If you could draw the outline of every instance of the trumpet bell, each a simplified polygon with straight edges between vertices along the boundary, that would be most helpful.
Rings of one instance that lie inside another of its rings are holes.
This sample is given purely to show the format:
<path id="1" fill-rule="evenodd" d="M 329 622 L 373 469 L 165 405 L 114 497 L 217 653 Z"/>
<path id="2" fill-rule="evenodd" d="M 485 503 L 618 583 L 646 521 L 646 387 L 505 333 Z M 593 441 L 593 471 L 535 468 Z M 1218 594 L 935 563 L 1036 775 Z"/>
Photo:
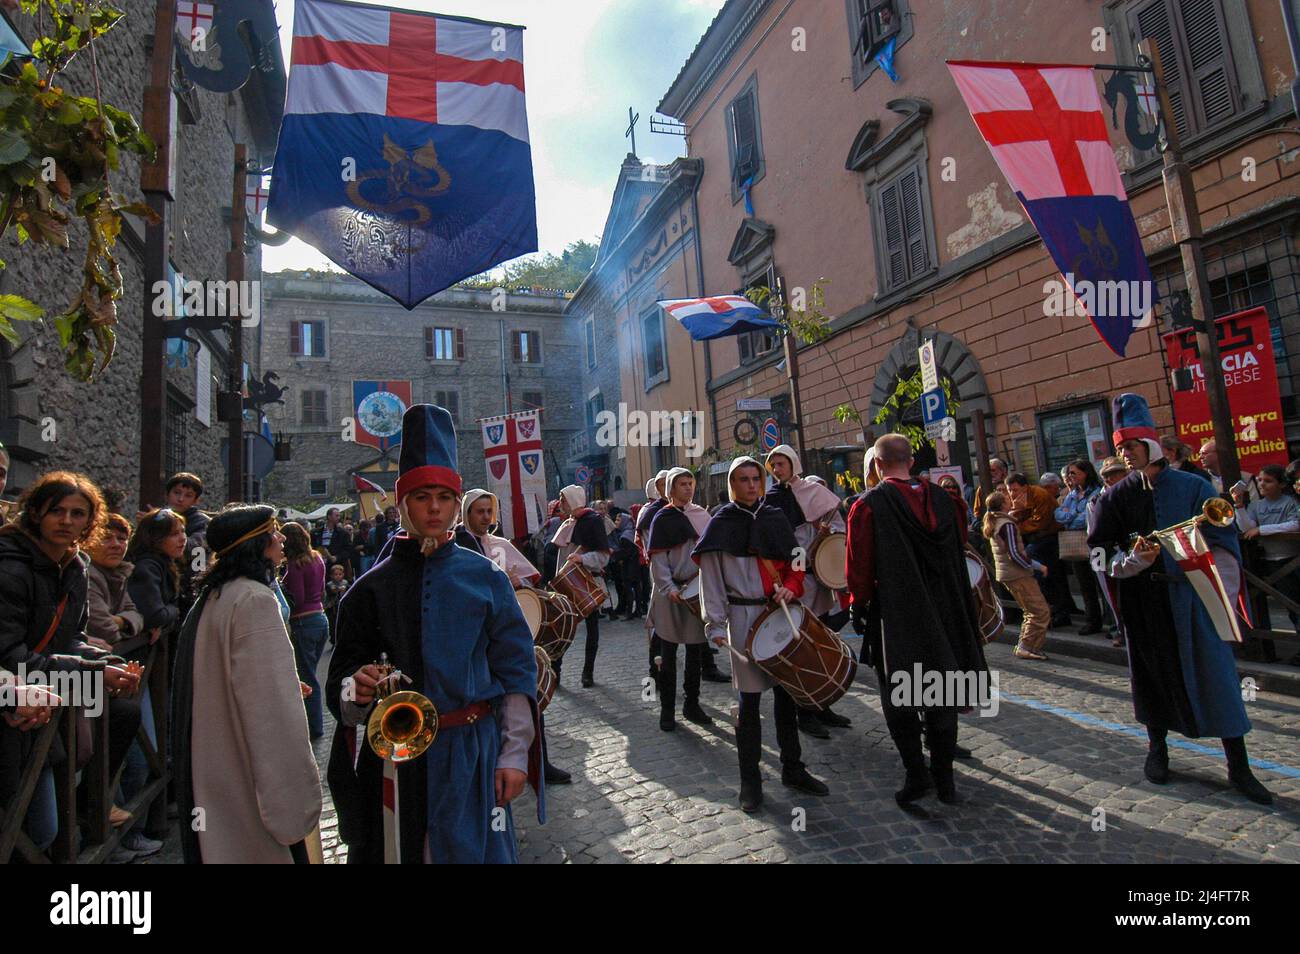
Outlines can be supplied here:
<path id="1" fill-rule="evenodd" d="M 438 726 L 438 714 L 432 702 L 422 693 L 406 690 L 390 694 L 379 700 L 367 722 L 366 734 L 369 745 L 380 758 L 395 762 L 402 762 L 420 757 L 436 737 Z"/>
<path id="2" fill-rule="evenodd" d="M 1203 518 L 1214 526 L 1225 527 L 1232 524 L 1235 519 L 1235 507 L 1228 501 L 1220 497 L 1215 497 L 1206 501 L 1203 506 Z"/>

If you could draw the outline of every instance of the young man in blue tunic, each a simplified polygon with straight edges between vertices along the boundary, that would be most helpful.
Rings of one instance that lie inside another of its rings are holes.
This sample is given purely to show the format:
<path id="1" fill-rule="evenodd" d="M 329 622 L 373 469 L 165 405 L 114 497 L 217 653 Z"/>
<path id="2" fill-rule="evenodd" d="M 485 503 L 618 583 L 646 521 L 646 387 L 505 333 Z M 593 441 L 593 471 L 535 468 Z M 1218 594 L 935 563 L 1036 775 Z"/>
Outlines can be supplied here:
<path id="1" fill-rule="evenodd" d="M 518 861 L 510 804 L 529 782 L 537 793 L 539 822 L 544 819 L 533 641 L 507 574 L 480 553 L 455 544 L 454 531 L 461 497 L 453 423 L 447 410 L 431 405 L 416 405 L 405 412 L 396 496 L 403 529 L 390 540 L 390 551 L 351 587 L 338 607 L 337 644 L 326 683 L 327 704 L 339 722 L 327 773 L 350 863 L 382 863 L 385 859 L 383 807 L 386 795 L 382 761 L 355 732 L 370 716 L 381 674 L 377 666 L 382 654 L 411 681 L 398 687 L 424 693 L 439 712 L 439 727 L 433 743 L 420 757 L 397 765 L 398 852 L 401 863 L 505 863 Z"/>
<path id="2" fill-rule="evenodd" d="M 1119 611 L 1128 640 L 1131 681 L 1136 719 L 1147 727 L 1150 747 L 1143 772 L 1153 784 L 1165 784 L 1169 778 L 1168 732 L 1172 730 L 1190 738 L 1221 737 L 1231 785 L 1255 803 L 1272 804 L 1272 796 L 1251 771 L 1243 737 L 1251 728 L 1245 709 L 1231 646 L 1220 638 L 1203 603 L 1171 554 L 1140 541 L 1130 549 L 1130 535 L 1137 533 L 1150 540 L 1154 532 L 1201 514 L 1204 503 L 1217 493 L 1205 478 L 1167 466 L 1147 403 L 1139 394 L 1125 393 L 1114 399 L 1114 445 L 1131 472 L 1100 495 L 1089 515 L 1089 546 L 1105 548 L 1108 574 L 1117 581 Z M 1230 597 L 1236 595 L 1240 578 L 1240 552 L 1235 527 L 1219 528 L 1206 523 L 1200 525 Z"/>

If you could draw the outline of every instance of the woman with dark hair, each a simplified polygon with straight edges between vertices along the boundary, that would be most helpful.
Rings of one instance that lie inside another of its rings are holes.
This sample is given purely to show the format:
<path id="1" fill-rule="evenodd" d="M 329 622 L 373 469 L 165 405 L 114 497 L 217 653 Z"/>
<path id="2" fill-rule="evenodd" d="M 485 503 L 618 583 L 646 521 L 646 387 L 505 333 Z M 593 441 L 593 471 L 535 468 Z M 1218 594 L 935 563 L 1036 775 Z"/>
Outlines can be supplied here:
<path id="1" fill-rule="evenodd" d="M 329 631 L 329 621 L 324 612 L 325 562 L 312 548 L 310 536 L 298 525 L 290 524 L 283 527 L 285 556 L 288 566 L 281 586 L 291 606 L 289 628 L 300 680 L 310 687 L 310 694 L 304 699 L 311 738 L 315 740 L 324 734 L 321 689 L 316 671 Z"/>
<path id="2" fill-rule="evenodd" d="M 317 846 L 321 796 L 318 772 L 311 747 L 293 649 L 272 590 L 275 568 L 283 557 L 283 539 L 271 506 L 233 504 L 212 519 L 206 536 L 215 560 L 202 580 L 197 604 L 188 616 L 178 641 L 172 702 L 172 725 L 177 802 L 182 820 L 195 817 L 196 806 L 203 808 L 204 826 L 179 825 L 185 863 L 307 863 L 310 847 Z"/>
<path id="3" fill-rule="evenodd" d="M 1089 460 L 1081 458 L 1072 461 L 1064 468 L 1068 491 L 1055 511 L 1055 519 L 1061 525 L 1062 531 L 1087 531 L 1088 512 L 1091 502 L 1102 489 L 1103 485 L 1093 465 Z M 1097 578 L 1088 559 L 1062 560 L 1062 569 L 1068 566 L 1079 586 L 1085 604 L 1085 622 L 1078 632 L 1082 635 L 1104 633 L 1102 604 Z"/>
<path id="4" fill-rule="evenodd" d="M 127 698 L 137 691 L 140 679 L 86 641 L 88 556 L 81 549 L 96 544 L 105 524 L 105 505 L 98 487 L 82 474 L 59 471 L 43 474 L 25 491 L 15 520 L 0 529 L 0 669 L 10 673 L 100 670 L 111 698 L 109 759 L 111 773 L 116 773 L 140 723 L 139 701 Z M 8 715 L 0 723 L 0 804 L 8 805 L 18 789 L 34 740 L 26 730 L 36 724 L 15 724 Z M 46 764 L 27 810 L 24 828 L 30 839 L 43 851 L 57 836 L 58 820 L 52 767 Z M 49 709 L 39 721 L 40 725 L 49 720 Z"/>
<path id="5" fill-rule="evenodd" d="M 128 593 L 137 610 L 143 616 L 145 630 L 158 630 L 162 637 L 170 639 L 180 626 L 181 560 L 185 554 L 187 535 L 185 519 L 170 509 L 148 511 L 141 519 L 127 549 L 126 558 L 133 566 L 128 583 Z"/>

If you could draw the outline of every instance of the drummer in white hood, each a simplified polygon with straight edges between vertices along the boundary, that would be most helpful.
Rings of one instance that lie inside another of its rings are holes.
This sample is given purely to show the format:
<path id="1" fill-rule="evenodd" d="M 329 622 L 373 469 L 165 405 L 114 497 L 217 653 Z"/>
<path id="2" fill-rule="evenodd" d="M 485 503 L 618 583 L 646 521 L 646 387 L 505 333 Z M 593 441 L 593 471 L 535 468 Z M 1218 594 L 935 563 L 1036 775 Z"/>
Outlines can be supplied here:
<path id="1" fill-rule="evenodd" d="M 757 812 L 762 803 L 760 702 L 763 691 L 772 689 L 783 784 L 821 797 L 830 793 L 826 785 L 811 775 L 803 765 L 795 701 L 781 685 L 745 656 L 745 646 L 751 627 L 772 601 L 783 602 L 798 600 L 805 574 L 791 565 L 796 545 L 792 527 L 782 512 L 762 500 L 763 468 L 753 457 L 743 456 L 733 460 L 728 472 L 729 502 L 713 515 L 692 554 L 699 566 L 707 637 L 719 646 L 730 644 L 734 686 L 741 695 L 736 735 L 741 780 L 740 806 L 747 813 Z"/>
<path id="2" fill-rule="evenodd" d="M 706 641 L 698 594 L 698 568 L 690 554 L 710 520 L 708 511 L 692 502 L 695 486 L 694 476 L 689 469 L 678 467 L 668 471 L 664 481 L 668 494 L 667 504 L 658 510 L 646 535 L 654 595 L 650 605 L 651 623 L 660 639 L 661 663 L 658 678 L 661 709 L 660 726 L 663 731 L 675 730 L 676 666 L 678 645 L 686 645 L 683 716 L 693 723 L 708 726 L 714 722 L 700 707 L 699 698 L 703 658 L 706 652 Z M 693 585 L 697 592 L 693 605 L 687 602 L 685 591 Z"/>
<path id="3" fill-rule="evenodd" d="M 558 529 L 552 541 L 558 548 L 557 577 L 569 563 L 579 563 L 600 582 L 610 558 L 608 535 L 605 528 L 605 518 L 586 506 L 586 492 L 580 485 L 569 485 L 560 490 L 561 510 L 567 518 Z M 584 667 L 581 680 L 582 687 L 588 688 L 594 685 L 594 664 L 599 645 L 599 609 L 585 618 Z"/>
<path id="4" fill-rule="evenodd" d="M 833 630 L 838 630 L 847 617 L 839 591 L 829 589 L 818 580 L 811 567 L 812 545 L 822 531 L 842 534 L 846 532 L 844 516 L 840 511 L 841 499 L 818 478 L 802 476 L 802 466 L 797 451 L 783 443 L 770 451 L 766 458 L 766 468 L 776 482 L 766 494 L 766 501 L 784 512 L 792 525 L 798 545 L 802 548 L 809 565 L 800 602 Z M 826 727 L 848 727 L 852 721 L 828 709 L 822 711 L 800 708 L 799 713 L 799 728 L 815 738 L 827 739 L 831 736 Z M 839 625 L 833 625 L 837 616 Z"/>

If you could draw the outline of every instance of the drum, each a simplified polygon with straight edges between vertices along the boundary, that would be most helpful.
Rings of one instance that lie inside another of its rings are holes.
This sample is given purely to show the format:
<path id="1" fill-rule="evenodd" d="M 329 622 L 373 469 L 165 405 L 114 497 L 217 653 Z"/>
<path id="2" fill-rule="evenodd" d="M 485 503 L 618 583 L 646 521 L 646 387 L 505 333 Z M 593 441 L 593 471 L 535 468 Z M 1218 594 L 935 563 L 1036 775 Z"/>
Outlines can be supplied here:
<path id="1" fill-rule="evenodd" d="M 984 643 L 992 642 L 1002 634 L 1005 626 L 1003 608 L 994 589 L 992 575 L 982 558 L 975 550 L 968 548 L 964 553 L 976 609 L 979 633 Z"/>
<path id="2" fill-rule="evenodd" d="M 554 695 L 558 681 L 549 657 L 541 646 L 535 646 L 535 658 L 538 675 L 536 698 L 539 713 L 544 711 Z"/>
<path id="3" fill-rule="evenodd" d="M 846 693 L 856 674 L 857 663 L 847 645 L 799 603 L 792 603 L 787 606 L 796 629 L 792 632 L 789 620 L 779 604 L 767 609 L 755 620 L 746 642 L 746 655 L 767 674 L 779 682 L 801 707 L 823 710 L 829 707 Z"/>
<path id="4" fill-rule="evenodd" d="M 700 576 L 697 574 L 681 588 L 680 597 L 694 614 L 703 619 L 703 610 L 700 598 L 701 592 L 701 585 Z"/>
<path id="5" fill-rule="evenodd" d="M 515 590 L 516 597 L 531 633 L 535 640 L 541 631 L 544 615 L 542 591 L 527 587 L 520 587 Z"/>
<path id="6" fill-rule="evenodd" d="M 568 598 L 580 616 L 585 619 L 608 600 L 608 592 L 582 564 L 570 564 L 557 573 L 551 584 L 552 589 Z"/>
<path id="7" fill-rule="evenodd" d="M 838 531 L 817 537 L 812 545 L 809 555 L 809 565 L 816 579 L 825 587 L 832 590 L 843 590 L 847 588 L 846 567 L 847 535 Z"/>

